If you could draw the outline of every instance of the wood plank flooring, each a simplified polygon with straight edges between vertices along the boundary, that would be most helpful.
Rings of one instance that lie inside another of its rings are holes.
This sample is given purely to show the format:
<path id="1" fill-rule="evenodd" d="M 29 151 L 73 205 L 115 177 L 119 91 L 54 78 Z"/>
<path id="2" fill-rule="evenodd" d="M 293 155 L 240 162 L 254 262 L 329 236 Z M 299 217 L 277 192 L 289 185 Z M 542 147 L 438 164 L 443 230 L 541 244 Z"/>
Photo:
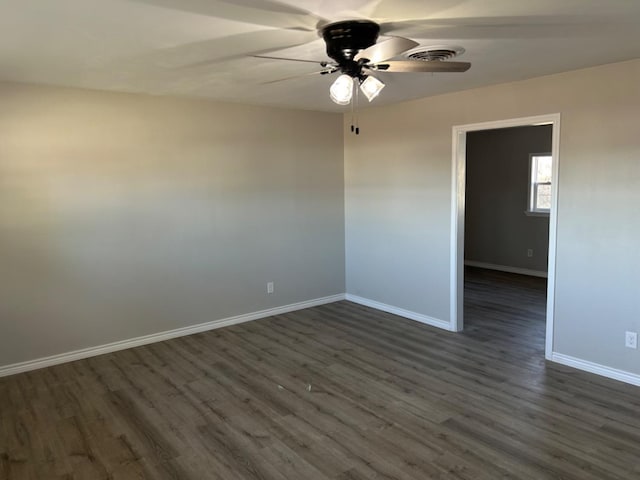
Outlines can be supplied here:
<path id="1" fill-rule="evenodd" d="M 0 479 L 141 479 L 222 480 L 504 479 L 640 479 L 640 389 L 544 361 L 544 280 L 470 269 L 466 281 L 466 331 L 456 335 L 347 302 L 346 301 L 0 379 Z"/>

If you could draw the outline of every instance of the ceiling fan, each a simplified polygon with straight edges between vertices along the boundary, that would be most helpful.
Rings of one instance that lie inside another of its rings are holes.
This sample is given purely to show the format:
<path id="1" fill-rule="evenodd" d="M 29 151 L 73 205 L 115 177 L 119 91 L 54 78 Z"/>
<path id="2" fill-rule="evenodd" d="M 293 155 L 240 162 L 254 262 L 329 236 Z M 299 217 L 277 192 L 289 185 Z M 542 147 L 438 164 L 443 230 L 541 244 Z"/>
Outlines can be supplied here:
<path id="1" fill-rule="evenodd" d="M 445 46 L 441 54 L 421 47 L 412 49 L 419 44 L 407 38 L 490 40 L 520 38 L 539 38 L 541 34 L 561 38 L 598 27 L 601 18 L 587 15 L 519 15 L 514 2 L 506 2 L 493 15 L 467 16 L 455 15 L 453 10 L 462 0 L 430 0 L 429 5 L 413 0 L 326 0 L 321 2 L 285 0 L 128 0 L 135 2 L 212 18 L 264 27 L 254 31 L 210 38 L 157 50 L 153 62 L 173 68 L 208 67 L 214 63 L 235 62 L 251 57 L 314 63 L 320 67 L 320 71 L 261 83 L 268 84 L 310 75 L 340 74 L 330 89 L 330 96 L 336 103 L 353 105 L 352 99 L 360 90 L 371 102 L 385 85 L 378 79 L 388 73 L 415 72 L 463 72 L 471 68 L 469 63 L 449 61 L 464 50 L 457 47 Z M 316 61 L 268 56 L 280 50 L 313 43 L 319 36 L 323 38 L 329 60 Z M 388 39 L 378 42 L 378 36 Z"/>
<path id="2" fill-rule="evenodd" d="M 385 85 L 371 73 L 390 72 L 394 73 L 409 72 L 463 72 L 468 70 L 472 64 L 465 62 L 454 62 L 437 59 L 415 60 L 390 60 L 418 46 L 418 42 L 402 37 L 394 36 L 377 43 L 381 28 L 378 23 L 368 20 L 348 20 L 331 23 L 320 28 L 319 32 L 326 44 L 326 53 L 333 61 L 314 62 L 307 60 L 261 55 L 252 55 L 253 57 L 269 59 L 318 63 L 322 70 L 310 74 L 326 75 L 340 72 L 340 75 L 330 87 L 330 98 L 338 105 L 349 105 L 358 87 L 370 102 L 376 98 Z M 273 83 L 300 77 L 300 75 L 269 82 Z"/>

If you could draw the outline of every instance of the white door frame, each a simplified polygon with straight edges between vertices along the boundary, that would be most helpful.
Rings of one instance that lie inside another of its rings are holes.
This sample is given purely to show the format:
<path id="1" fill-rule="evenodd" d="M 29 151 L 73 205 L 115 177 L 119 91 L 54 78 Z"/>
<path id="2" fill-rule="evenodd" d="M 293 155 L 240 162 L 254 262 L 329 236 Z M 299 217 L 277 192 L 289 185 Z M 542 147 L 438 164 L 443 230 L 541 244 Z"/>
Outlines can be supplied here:
<path id="1" fill-rule="evenodd" d="M 553 352 L 554 313 L 557 227 L 558 179 L 560 158 L 560 113 L 464 125 L 453 127 L 452 147 L 452 194 L 451 269 L 450 330 L 455 331 L 462 331 L 464 326 L 463 311 L 464 289 L 464 234 L 466 171 L 466 132 L 534 125 L 552 125 L 552 150 L 553 162 L 552 185 L 552 196 L 549 227 L 548 283 L 547 290 L 546 325 L 545 357 L 550 360 Z"/>

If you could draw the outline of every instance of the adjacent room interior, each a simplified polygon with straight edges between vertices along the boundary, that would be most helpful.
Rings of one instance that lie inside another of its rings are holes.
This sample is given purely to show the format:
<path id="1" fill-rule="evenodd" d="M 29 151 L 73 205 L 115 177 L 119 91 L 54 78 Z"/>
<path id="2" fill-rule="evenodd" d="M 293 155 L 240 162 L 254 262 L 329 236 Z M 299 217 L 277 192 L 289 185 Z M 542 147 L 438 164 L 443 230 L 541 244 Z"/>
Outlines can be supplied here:
<path id="1" fill-rule="evenodd" d="M 31 2 L 8 0 L 0 3 L 0 479 L 7 479 L 426 479 L 628 479 L 640 477 L 640 363 L 639 250 L 640 154 L 637 121 L 640 104 L 640 4 L 620 0 L 540 1 L 532 5 L 503 0 L 296 2 L 280 0 L 208 1 L 148 0 Z M 517 216 L 510 228 L 500 218 Z M 555 169 L 549 181 L 547 155 Z"/>
<path id="2" fill-rule="evenodd" d="M 530 347 L 537 346 L 538 358 L 543 358 L 546 333 L 547 284 L 549 257 L 549 218 L 552 203 L 557 202 L 553 197 L 553 124 L 539 124 L 505 128 L 469 131 L 466 136 L 465 181 L 463 326 L 480 330 L 487 334 L 508 334 L 511 341 Z"/>

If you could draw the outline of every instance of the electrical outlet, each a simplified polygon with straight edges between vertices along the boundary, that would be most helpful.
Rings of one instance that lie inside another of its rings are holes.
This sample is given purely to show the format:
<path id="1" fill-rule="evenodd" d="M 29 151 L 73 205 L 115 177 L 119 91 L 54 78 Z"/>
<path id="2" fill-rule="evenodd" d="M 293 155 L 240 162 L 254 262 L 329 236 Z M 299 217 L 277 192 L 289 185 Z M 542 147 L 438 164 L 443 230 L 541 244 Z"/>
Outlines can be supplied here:
<path id="1" fill-rule="evenodd" d="M 625 347 L 635 349 L 637 349 L 637 333 L 635 332 L 631 332 L 627 331 L 625 334 Z"/>
<path id="2" fill-rule="evenodd" d="M 273 294 L 274 292 L 274 282 L 268 282 L 267 285 L 267 293 L 269 294 Z"/>
<path id="3" fill-rule="evenodd" d="M 527 249 L 527 257 L 531 258 L 532 256 L 533 258 L 533 249 Z"/>

